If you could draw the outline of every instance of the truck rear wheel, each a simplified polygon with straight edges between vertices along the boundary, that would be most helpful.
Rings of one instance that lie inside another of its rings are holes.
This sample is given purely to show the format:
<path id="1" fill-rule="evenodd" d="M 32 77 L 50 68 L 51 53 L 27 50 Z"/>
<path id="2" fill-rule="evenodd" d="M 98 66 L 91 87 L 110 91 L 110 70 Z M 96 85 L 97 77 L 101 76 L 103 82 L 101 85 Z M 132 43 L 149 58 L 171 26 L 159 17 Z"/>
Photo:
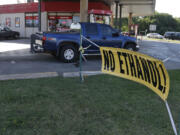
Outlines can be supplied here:
<path id="1" fill-rule="evenodd" d="M 77 61 L 78 57 L 78 50 L 74 47 L 76 46 L 70 45 L 65 45 L 61 48 L 60 53 L 60 58 L 63 62 L 67 63 L 71 63 Z"/>

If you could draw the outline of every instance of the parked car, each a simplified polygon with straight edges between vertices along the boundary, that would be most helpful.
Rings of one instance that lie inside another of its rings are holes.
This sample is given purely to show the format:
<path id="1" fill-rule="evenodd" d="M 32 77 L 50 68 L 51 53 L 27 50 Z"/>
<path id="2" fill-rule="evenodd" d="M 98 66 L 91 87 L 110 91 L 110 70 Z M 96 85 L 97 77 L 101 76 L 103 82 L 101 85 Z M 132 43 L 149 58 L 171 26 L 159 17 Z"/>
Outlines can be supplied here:
<path id="1" fill-rule="evenodd" d="M 15 39 L 19 38 L 20 34 L 20 33 L 16 31 L 12 31 L 10 28 L 6 27 L 0 27 L 0 38 L 4 38 L 2 39 L 6 38 L 4 39 L 10 38 L 14 38 Z"/>
<path id="2" fill-rule="evenodd" d="M 175 38 L 176 40 L 180 40 L 180 32 L 176 32 L 175 34 Z"/>
<path id="3" fill-rule="evenodd" d="M 147 34 L 148 39 L 149 38 L 153 38 L 161 39 L 165 38 L 161 35 L 157 33 L 151 33 Z"/>
<path id="4" fill-rule="evenodd" d="M 177 32 L 165 32 L 164 37 L 164 38 L 169 39 L 173 39 L 171 40 L 175 39 L 175 33 Z"/>
<path id="5" fill-rule="evenodd" d="M 180 40 L 180 32 L 166 32 L 164 35 L 165 38 L 168 39 L 176 40 Z"/>
<path id="6" fill-rule="evenodd" d="M 67 32 L 46 32 L 34 34 L 31 35 L 31 51 L 36 52 L 48 52 L 55 56 L 59 58 L 64 62 L 73 62 L 77 60 L 79 54 L 80 38 L 80 32 L 78 31 L 71 31 Z M 136 51 L 139 47 L 136 38 L 125 36 L 121 34 L 110 26 L 105 24 L 91 23 L 80 23 L 82 31 L 82 34 L 86 39 L 83 40 L 82 44 L 85 49 L 84 55 L 99 55 L 100 53 L 99 49 L 98 47 L 93 45 L 92 43 L 93 42 L 99 46 L 112 47 L 119 48 L 123 48 Z M 89 40 L 92 41 L 92 42 L 87 41 Z"/>

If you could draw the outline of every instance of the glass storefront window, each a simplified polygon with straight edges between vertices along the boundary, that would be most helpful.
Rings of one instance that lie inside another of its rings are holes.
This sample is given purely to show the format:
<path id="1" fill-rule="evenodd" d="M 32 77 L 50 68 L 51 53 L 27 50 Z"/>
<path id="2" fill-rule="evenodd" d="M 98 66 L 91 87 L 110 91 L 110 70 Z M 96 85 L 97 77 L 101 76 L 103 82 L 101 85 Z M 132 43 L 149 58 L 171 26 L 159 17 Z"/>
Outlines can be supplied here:
<path id="1" fill-rule="evenodd" d="M 93 23 L 97 23 L 108 24 L 109 26 L 110 22 L 110 16 L 106 15 L 100 15 L 94 14 L 90 14 L 89 18 L 90 16 L 90 22 Z"/>
<path id="2" fill-rule="evenodd" d="M 51 31 L 56 31 L 56 24 L 57 20 L 56 22 L 56 16 L 49 16 L 48 19 L 48 30 Z"/>
<path id="3" fill-rule="evenodd" d="M 58 22 L 57 27 L 57 31 L 61 32 L 62 31 L 66 31 L 70 29 L 70 25 L 72 24 L 72 17 L 60 16 L 58 18 L 57 16 Z"/>
<path id="4" fill-rule="evenodd" d="M 32 13 L 30 14 L 26 14 L 25 19 L 25 26 L 28 27 L 38 27 L 39 22 L 38 19 L 37 13 Z"/>
<path id="5" fill-rule="evenodd" d="M 39 23 L 38 16 L 34 16 L 33 21 L 34 19 L 34 27 L 38 27 Z"/>
<path id="6" fill-rule="evenodd" d="M 33 17 L 31 16 L 26 16 L 25 19 L 25 26 L 28 27 L 33 27 Z"/>
<path id="7" fill-rule="evenodd" d="M 48 23 L 49 21 L 48 26 L 49 24 L 49 30 L 52 31 L 61 32 L 70 30 L 70 27 L 73 21 L 73 20 L 72 16 L 49 16 L 48 19 L 49 17 Z"/>

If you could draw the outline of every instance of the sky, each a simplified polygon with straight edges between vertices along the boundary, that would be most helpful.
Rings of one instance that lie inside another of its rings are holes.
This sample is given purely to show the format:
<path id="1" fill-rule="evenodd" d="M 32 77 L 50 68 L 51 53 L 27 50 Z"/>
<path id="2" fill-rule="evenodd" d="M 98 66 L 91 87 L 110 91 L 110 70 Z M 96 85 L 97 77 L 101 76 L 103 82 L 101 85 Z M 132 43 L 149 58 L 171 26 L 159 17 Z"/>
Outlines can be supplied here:
<path id="1" fill-rule="evenodd" d="M 175 17 L 180 17 L 180 0 L 156 0 L 156 11 L 157 11 L 161 13 L 168 13 L 174 16 Z M 0 5 L 5 4 L 9 4 L 17 2 L 17 0 L 0 0 Z M 18 0 L 21 1 L 25 1 L 23 0 Z"/>
<path id="2" fill-rule="evenodd" d="M 156 0 L 156 11 L 157 11 L 161 13 L 168 13 L 174 16 L 175 17 L 180 17 L 180 0 Z"/>
<path id="3" fill-rule="evenodd" d="M 12 4 L 17 3 L 17 0 L 0 0 L 0 5 L 7 4 Z M 18 0 L 23 2 L 25 0 Z"/>

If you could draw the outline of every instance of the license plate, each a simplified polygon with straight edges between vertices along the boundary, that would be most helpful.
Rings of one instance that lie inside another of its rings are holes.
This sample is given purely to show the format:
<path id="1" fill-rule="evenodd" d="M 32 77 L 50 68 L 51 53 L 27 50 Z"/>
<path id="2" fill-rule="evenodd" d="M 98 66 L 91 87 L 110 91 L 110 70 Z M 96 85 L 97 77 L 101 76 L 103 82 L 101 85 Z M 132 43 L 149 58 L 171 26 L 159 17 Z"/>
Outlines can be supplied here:
<path id="1" fill-rule="evenodd" d="M 38 45 L 42 45 L 42 40 L 35 40 L 35 43 Z"/>

